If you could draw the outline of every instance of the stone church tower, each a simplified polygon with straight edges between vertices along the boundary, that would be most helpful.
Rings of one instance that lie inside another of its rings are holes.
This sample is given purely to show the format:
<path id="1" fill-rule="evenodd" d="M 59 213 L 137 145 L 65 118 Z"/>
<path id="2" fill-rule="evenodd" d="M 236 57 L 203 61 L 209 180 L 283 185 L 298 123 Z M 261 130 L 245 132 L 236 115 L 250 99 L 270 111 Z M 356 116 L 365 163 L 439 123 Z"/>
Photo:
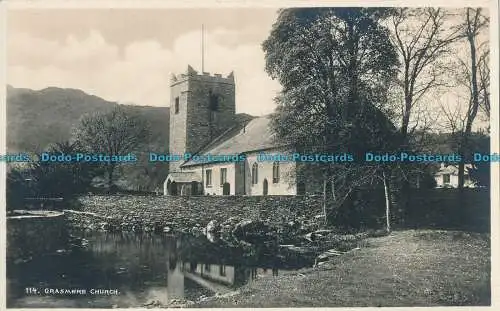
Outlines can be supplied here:
<path id="1" fill-rule="evenodd" d="M 178 75 L 172 75 L 171 82 L 169 149 L 169 153 L 182 156 L 186 153 L 194 154 L 231 126 L 234 122 L 235 108 L 235 85 L 233 72 L 226 77 L 219 74 L 211 75 L 207 73 L 198 74 L 192 67 L 188 66 L 187 73 Z M 181 162 L 170 162 L 169 172 L 179 171 L 179 166 L 183 163 Z"/>

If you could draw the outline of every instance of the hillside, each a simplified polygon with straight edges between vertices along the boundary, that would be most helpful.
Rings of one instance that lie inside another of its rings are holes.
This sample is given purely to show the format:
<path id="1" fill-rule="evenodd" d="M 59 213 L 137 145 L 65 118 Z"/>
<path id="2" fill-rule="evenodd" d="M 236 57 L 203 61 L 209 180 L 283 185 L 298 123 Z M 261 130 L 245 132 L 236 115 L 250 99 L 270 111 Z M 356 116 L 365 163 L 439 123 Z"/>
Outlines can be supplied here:
<path id="1" fill-rule="evenodd" d="M 104 112 L 110 110 L 118 104 L 86 93 L 80 90 L 51 87 L 38 91 L 27 89 L 15 88 L 8 85 L 7 90 L 7 148 L 9 152 L 24 151 L 32 152 L 42 150 L 52 143 L 69 139 L 71 135 L 72 128 L 78 124 L 80 118 L 87 113 L 99 111 Z M 162 107 L 126 106 L 130 110 L 139 113 L 151 126 L 153 140 L 151 146 L 162 151 L 167 151 L 169 133 L 169 107 Z"/>
<path id="2" fill-rule="evenodd" d="M 76 89 L 66 89 L 51 87 L 38 91 L 7 86 L 7 152 L 38 152 L 44 150 L 52 143 L 64 141 L 70 139 L 72 130 L 78 123 L 81 117 L 92 112 L 105 112 L 117 107 L 117 103 L 108 101 Z M 152 165 L 145 160 L 134 166 L 123 167 L 120 170 L 120 185 L 126 188 L 149 190 L 153 189 L 161 183 L 168 173 L 168 168 L 166 164 L 158 164 Z M 151 131 L 150 149 L 159 152 L 168 152 L 169 130 L 169 107 L 154 107 L 125 105 L 126 110 L 135 112 L 149 124 Z"/>

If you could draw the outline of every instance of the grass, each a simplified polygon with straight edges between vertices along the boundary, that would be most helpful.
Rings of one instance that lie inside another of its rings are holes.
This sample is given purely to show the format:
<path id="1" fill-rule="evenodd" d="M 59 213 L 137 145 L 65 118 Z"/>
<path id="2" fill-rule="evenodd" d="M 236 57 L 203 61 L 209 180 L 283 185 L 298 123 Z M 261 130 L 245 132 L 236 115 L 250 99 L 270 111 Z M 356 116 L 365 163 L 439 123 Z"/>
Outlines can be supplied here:
<path id="1" fill-rule="evenodd" d="M 361 248 L 335 258 L 320 267 L 282 273 L 277 277 L 263 277 L 241 288 L 238 294 L 227 297 L 218 297 L 196 303 L 193 307 L 352 307 L 441 306 L 490 306 L 490 246 L 489 235 L 454 231 L 424 230 L 396 231 L 387 236 L 371 238 L 362 241 Z"/>

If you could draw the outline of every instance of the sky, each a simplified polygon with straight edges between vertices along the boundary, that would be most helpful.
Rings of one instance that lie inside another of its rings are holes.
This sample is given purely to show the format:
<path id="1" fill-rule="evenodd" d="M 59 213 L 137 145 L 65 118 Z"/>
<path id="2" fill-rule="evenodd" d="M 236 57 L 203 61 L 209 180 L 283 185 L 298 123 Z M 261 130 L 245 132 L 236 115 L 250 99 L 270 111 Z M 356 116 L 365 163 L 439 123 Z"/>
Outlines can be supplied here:
<path id="1" fill-rule="evenodd" d="M 165 107 L 170 105 L 170 75 L 175 74 L 186 72 L 188 64 L 201 73 L 201 52 L 202 24 L 205 29 L 205 62 L 204 71 L 226 75 L 234 71 L 236 86 L 236 112 L 259 116 L 271 113 L 277 107 L 273 100 L 280 88 L 279 83 L 270 79 L 264 69 L 265 65 L 264 54 L 261 45 L 268 35 L 277 17 L 277 8 L 172 8 L 136 9 L 113 8 L 109 9 L 9 9 L 7 18 L 7 83 L 13 86 L 39 90 L 51 86 L 66 88 L 76 88 L 110 101 L 137 105 Z M 442 104 L 453 107 L 459 102 L 455 97 L 438 90 L 437 94 L 429 94 L 424 104 L 432 107 L 435 115 L 439 116 Z M 482 127 L 487 123 L 477 120 L 476 124 Z M 459 54 L 467 49 L 458 49 Z"/>
<path id="2" fill-rule="evenodd" d="M 39 90 L 50 86 L 79 89 L 107 100 L 138 105 L 166 107 L 170 105 L 170 74 L 186 72 L 188 64 L 201 72 L 201 29 L 204 24 L 205 59 L 204 71 L 226 75 L 234 71 L 236 83 L 236 113 L 247 113 L 258 116 L 272 112 L 275 107 L 273 99 L 280 88 L 279 83 L 270 79 L 264 70 L 265 62 L 261 44 L 266 39 L 277 16 L 276 8 L 257 8 L 197 9 L 25 9 L 9 10 L 7 17 L 7 83 L 13 86 Z"/>

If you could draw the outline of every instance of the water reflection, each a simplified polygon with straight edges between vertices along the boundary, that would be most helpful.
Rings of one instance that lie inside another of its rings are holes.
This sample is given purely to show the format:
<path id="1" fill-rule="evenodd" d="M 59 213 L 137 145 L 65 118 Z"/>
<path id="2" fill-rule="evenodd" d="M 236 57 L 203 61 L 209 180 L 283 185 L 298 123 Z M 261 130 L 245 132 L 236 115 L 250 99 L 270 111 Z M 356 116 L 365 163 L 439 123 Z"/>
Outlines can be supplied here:
<path id="1" fill-rule="evenodd" d="M 27 262 L 8 262 L 7 268 L 8 286 L 8 307 L 98 307 L 102 308 L 115 307 L 142 307 L 153 302 L 167 305 L 172 299 L 195 300 L 202 296 L 210 296 L 217 292 L 222 294 L 227 293 L 259 277 L 271 277 L 277 275 L 283 264 L 273 251 L 263 248 L 250 249 L 227 247 L 222 243 L 212 243 L 204 237 L 180 236 L 126 233 L 115 234 L 107 233 L 76 233 L 87 242 L 85 248 L 66 246 L 62 249 L 52 253 L 41 254 Z M 43 293 L 44 288 L 80 288 L 89 290 L 93 288 L 110 289 L 117 289 L 120 295 L 52 295 Z M 29 287 L 43 289 L 40 295 L 27 295 L 25 290 Z"/>

